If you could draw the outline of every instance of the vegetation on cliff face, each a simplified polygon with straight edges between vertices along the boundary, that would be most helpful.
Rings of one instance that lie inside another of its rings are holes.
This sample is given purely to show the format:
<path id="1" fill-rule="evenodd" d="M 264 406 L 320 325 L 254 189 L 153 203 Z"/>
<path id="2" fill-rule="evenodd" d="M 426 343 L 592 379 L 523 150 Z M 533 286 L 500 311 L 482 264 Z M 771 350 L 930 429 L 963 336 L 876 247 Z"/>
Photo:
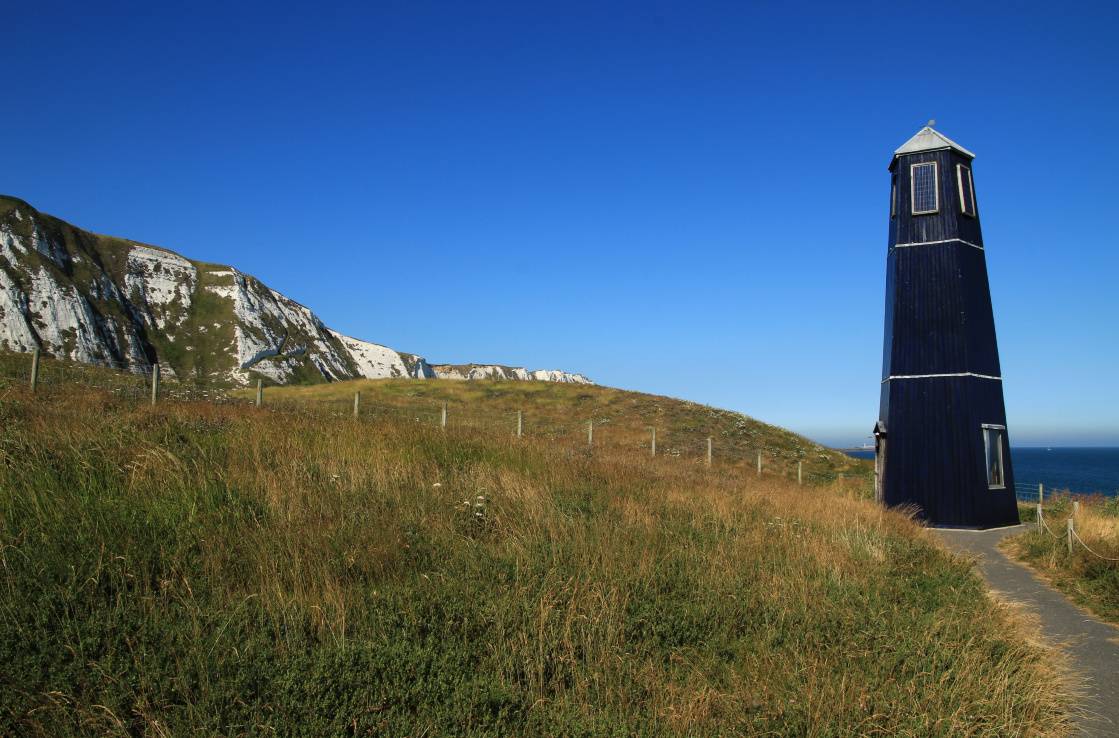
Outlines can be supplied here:
<path id="1" fill-rule="evenodd" d="M 434 377 L 434 371 L 422 357 L 340 334 L 328 328 L 311 310 L 235 268 L 190 260 L 169 250 L 85 231 L 37 210 L 22 200 L 0 195 L 0 350 L 24 352 L 37 348 L 60 359 L 145 371 L 158 362 L 164 374 L 209 385 L 225 382 L 245 383 L 258 376 L 280 383 L 318 382 L 357 377 Z M 522 369 L 488 367 L 524 378 L 576 381 L 584 378 L 563 372 L 527 372 Z"/>
<path id="2" fill-rule="evenodd" d="M 600 446 L 537 430 L 516 441 L 509 427 L 439 426 L 388 412 L 395 392 L 402 404 L 422 382 L 387 384 L 359 420 L 310 402 L 285 408 L 270 389 L 265 407 L 169 401 L 154 407 L 103 391 L 48 385 L 32 397 L 20 383 L 0 384 L 0 731 L 13 735 L 731 735 L 1055 735 L 1064 732 L 1063 703 L 1045 653 L 1029 641 L 1007 610 L 989 599 L 971 564 L 944 551 L 917 525 L 864 499 L 865 478 L 802 485 L 719 455 L 711 469 L 683 453 L 651 458 L 619 435 L 622 407 L 658 423 L 666 438 L 706 435 L 719 413 L 658 398 L 542 393 L 527 418 L 584 419 L 590 405 L 605 423 Z M 490 393 L 504 414 L 513 407 L 506 385 L 454 385 L 481 404 Z"/>
<path id="3" fill-rule="evenodd" d="M 165 249 L 85 231 L 39 211 L 21 200 L 0 196 L 0 289 L 9 299 L 0 298 L 0 347 L 23 352 L 36 347 L 57 358 L 142 370 L 158 361 L 166 374 L 209 382 L 244 379 L 247 363 L 276 380 L 289 379 L 314 368 L 313 360 L 345 377 L 360 375 L 340 344 L 307 309 L 271 291 L 260 282 L 229 267 L 193 261 Z M 303 347 L 303 354 L 291 357 L 272 357 L 283 345 Z M 313 372 L 321 380 L 321 369 Z"/>

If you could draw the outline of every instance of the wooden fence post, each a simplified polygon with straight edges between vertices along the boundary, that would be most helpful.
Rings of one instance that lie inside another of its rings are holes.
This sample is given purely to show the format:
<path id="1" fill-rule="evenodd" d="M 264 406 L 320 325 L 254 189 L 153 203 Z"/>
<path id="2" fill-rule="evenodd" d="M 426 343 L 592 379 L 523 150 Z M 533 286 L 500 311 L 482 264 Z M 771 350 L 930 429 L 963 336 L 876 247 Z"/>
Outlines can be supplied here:
<path id="1" fill-rule="evenodd" d="M 654 426 L 651 430 L 651 438 L 650 453 L 651 457 L 656 457 L 656 429 Z"/>
<path id="2" fill-rule="evenodd" d="M 588 447 L 593 446 L 593 433 L 594 429 L 593 424 L 593 419 L 588 420 L 587 433 L 587 443 Z"/>
<path id="3" fill-rule="evenodd" d="M 441 428 L 445 429 L 447 425 L 447 403 L 443 401 L 441 408 L 441 421 L 440 419 Z"/>
<path id="4" fill-rule="evenodd" d="M 798 461 L 797 473 L 797 477 L 798 485 L 802 485 L 802 467 L 803 461 Z"/>
<path id="5" fill-rule="evenodd" d="M 757 475 L 761 477 L 762 471 L 762 453 L 760 450 L 757 455 Z"/>
<path id="6" fill-rule="evenodd" d="M 1037 523 L 1037 528 L 1039 532 L 1041 531 L 1043 526 L 1042 507 L 1040 501 L 1037 505 L 1036 513 Z"/>
<path id="7" fill-rule="evenodd" d="M 158 363 L 154 363 L 152 367 L 151 396 L 151 403 L 154 407 L 157 402 L 160 380 L 160 367 Z"/>
<path id="8" fill-rule="evenodd" d="M 1040 507 L 1043 503 L 1044 494 L 1043 489 L 1043 484 L 1039 483 L 1038 487 L 1039 493 L 1038 503 Z"/>
<path id="9" fill-rule="evenodd" d="M 1074 500 L 1073 503 L 1073 513 L 1072 511 L 1073 518 L 1079 517 L 1080 505 L 1079 501 Z"/>
<path id="10" fill-rule="evenodd" d="M 522 409 L 517 411 L 516 434 L 517 439 L 523 437 L 523 413 Z"/>
<path id="11" fill-rule="evenodd" d="M 263 388 L 262 379 L 258 378 L 256 390 L 256 398 L 255 403 L 257 407 L 261 407 L 263 403 Z"/>
<path id="12" fill-rule="evenodd" d="M 355 419 L 359 417 L 360 397 L 360 392 L 355 391 L 354 395 L 353 410 L 353 416 Z"/>
<path id="13" fill-rule="evenodd" d="M 1066 520 L 1068 552 L 1070 556 L 1073 554 L 1073 545 L 1074 525 L 1073 518 L 1071 517 Z"/>
<path id="14" fill-rule="evenodd" d="M 37 347 L 33 349 L 32 356 L 30 382 L 30 387 L 32 392 L 36 391 L 38 380 L 40 360 L 40 349 Z"/>
<path id="15" fill-rule="evenodd" d="M 713 452 L 713 444 L 712 437 L 707 437 L 707 443 L 706 464 L 709 468 L 712 464 Z"/>

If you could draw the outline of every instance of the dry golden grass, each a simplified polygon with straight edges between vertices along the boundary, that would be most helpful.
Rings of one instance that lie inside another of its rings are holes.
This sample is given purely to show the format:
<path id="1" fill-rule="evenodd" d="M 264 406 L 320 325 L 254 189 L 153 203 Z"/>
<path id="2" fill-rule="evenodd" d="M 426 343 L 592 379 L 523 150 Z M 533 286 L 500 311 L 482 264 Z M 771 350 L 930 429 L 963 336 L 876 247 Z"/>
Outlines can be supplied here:
<path id="1" fill-rule="evenodd" d="M 712 437 L 714 456 L 721 467 L 738 466 L 742 471 L 755 470 L 757 455 L 761 453 L 765 472 L 795 479 L 799 462 L 806 480 L 826 483 L 841 477 L 862 477 L 869 491 L 871 464 L 817 444 L 783 428 L 763 423 L 745 415 L 682 400 L 601 386 L 540 382 L 496 381 L 425 381 L 391 379 L 383 380 L 356 380 L 314 385 L 267 387 L 265 395 L 267 405 L 335 413 L 340 417 L 351 414 L 355 392 L 361 394 L 361 415 L 396 422 L 438 423 L 442 406 L 448 407 L 448 427 L 508 438 L 515 428 L 517 411 L 522 412 L 524 435 L 575 447 L 586 443 L 588 421 L 594 421 L 594 445 L 632 453 L 639 459 L 649 451 L 652 428 L 657 430 L 657 454 L 700 465 L 706 457 L 707 438 Z M 256 390 L 248 389 L 233 394 L 248 401 Z"/>
<path id="2" fill-rule="evenodd" d="M 33 396 L 9 387 L 0 398 L 0 585 L 6 601 L 0 617 L 0 733 L 147 734 L 635 735 L 1063 735 L 1065 699 L 1050 658 L 986 592 L 969 564 L 944 552 L 913 521 L 866 501 L 864 477 L 800 486 L 779 475 L 756 476 L 751 464 L 723 462 L 711 469 L 681 456 L 649 458 L 622 441 L 588 449 L 578 440 L 542 434 L 515 441 L 505 432 L 328 413 L 189 403 L 150 406 L 72 388 Z"/>
<path id="3" fill-rule="evenodd" d="M 1077 602 L 1104 619 L 1119 624 L 1119 499 L 1096 496 L 1075 496 L 1059 493 L 1046 499 L 1043 512 L 1046 530 L 1036 530 L 1036 505 L 1022 505 L 1020 510 L 1023 521 L 1032 525 L 1030 531 L 1005 541 L 1005 550 L 1029 564 Z M 1068 551 L 1066 524 L 1072 517 L 1076 535 L 1071 556 Z M 1074 513 L 1074 501 L 1078 503 L 1078 512 Z"/>

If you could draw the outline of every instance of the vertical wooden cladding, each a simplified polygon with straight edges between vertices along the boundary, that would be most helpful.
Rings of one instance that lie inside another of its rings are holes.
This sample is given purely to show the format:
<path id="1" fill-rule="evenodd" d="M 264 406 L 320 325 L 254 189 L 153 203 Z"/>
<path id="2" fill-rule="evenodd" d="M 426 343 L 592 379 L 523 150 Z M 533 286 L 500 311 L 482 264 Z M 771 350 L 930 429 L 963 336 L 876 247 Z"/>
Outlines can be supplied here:
<path id="1" fill-rule="evenodd" d="M 891 249 L 888 255 L 887 276 L 891 297 L 888 301 L 883 377 L 899 374 L 972 373 L 999 376 L 1000 370 L 984 255 L 981 251 L 959 241 L 929 246 Z"/>
<path id="2" fill-rule="evenodd" d="M 985 455 L 982 424 L 1006 425 L 1000 381 L 974 377 L 939 377 L 888 382 L 883 385 L 883 402 L 889 415 L 887 426 L 889 441 L 887 467 L 883 489 L 883 501 L 890 506 L 916 506 L 920 517 L 939 525 L 988 527 L 1018 522 L 1017 505 L 1013 490 L 1014 476 L 1008 448 L 1004 448 L 1006 489 L 989 489 L 986 480 Z"/>
<path id="3" fill-rule="evenodd" d="M 887 505 L 916 507 L 920 516 L 934 524 L 987 527 L 1018 522 L 1008 443 L 1004 449 L 1006 489 L 990 489 L 987 484 L 983 424 L 1006 425 L 998 351 L 979 216 L 963 212 L 958 181 L 958 164 L 971 169 L 971 158 L 953 148 L 901 154 L 891 164 L 891 211 L 889 235 L 880 425 L 888 437 L 881 496 Z M 911 165 L 936 162 L 938 207 L 936 213 L 913 215 Z"/>

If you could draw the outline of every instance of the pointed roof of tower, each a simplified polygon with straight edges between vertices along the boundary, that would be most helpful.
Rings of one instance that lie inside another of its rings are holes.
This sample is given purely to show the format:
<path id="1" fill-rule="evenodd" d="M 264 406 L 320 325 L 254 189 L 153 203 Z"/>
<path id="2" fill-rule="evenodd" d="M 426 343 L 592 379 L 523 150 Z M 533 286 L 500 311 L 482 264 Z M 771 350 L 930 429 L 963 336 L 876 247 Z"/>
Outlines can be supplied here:
<path id="1" fill-rule="evenodd" d="M 974 154 L 934 129 L 931 125 L 926 125 L 893 153 L 895 157 L 907 154 L 947 149 L 953 149 L 970 158 L 976 158 Z"/>

